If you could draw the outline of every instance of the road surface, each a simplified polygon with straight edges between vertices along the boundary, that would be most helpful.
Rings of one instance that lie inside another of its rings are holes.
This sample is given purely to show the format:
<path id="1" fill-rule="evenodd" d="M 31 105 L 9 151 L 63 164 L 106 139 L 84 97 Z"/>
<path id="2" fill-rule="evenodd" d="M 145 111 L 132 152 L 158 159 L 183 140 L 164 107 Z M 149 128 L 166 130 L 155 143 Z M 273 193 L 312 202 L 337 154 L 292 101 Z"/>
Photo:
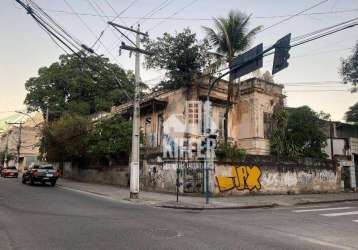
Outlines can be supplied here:
<path id="1" fill-rule="evenodd" d="M 358 249 L 358 203 L 354 202 L 311 206 L 264 209 L 232 210 L 191 211 L 165 209 L 152 207 L 145 205 L 121 203 L 96 196 L 63 189 L 59 187 L 31 186 L 21 184 L 20 179 L 8 179 L 0 178 L 0 249 L 77 249 L 218 249 Z"/>

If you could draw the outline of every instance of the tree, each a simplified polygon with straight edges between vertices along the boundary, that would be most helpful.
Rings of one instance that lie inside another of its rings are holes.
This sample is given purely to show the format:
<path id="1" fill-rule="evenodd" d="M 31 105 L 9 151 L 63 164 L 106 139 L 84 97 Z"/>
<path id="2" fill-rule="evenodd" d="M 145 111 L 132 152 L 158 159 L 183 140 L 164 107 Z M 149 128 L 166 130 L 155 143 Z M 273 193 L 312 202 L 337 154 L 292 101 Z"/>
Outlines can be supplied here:
<path id="1" fill-rule="evenodd" d="M 25 103 L 30 111 L 36 111 L 40 110 L 45 114 L 48 105 L 50 111 L 55 111 L 50 113 L 53 118 L 56 111 L 59 117 L 63 112 L 74 112 L 86 115 L 101 111 L 108 111 L 112 105 L 117 105 L 128 100 L 124 92 L 127 91 L 131 97 L 134 91 L 133 87 L 134 77 L 131 72 L 126 72 L 115 64 L 111 64 L 107 58 L 96 56 L 84 56 L 80 58 L 73 54 L 71 55 L 61 55 L 58 62 L 53 63 L 48 67 L 43 67 L 38 70 L 38 76 L 28 79 L 25 85 L 27 92 Z M 112 74 L 116 75 L 120 83 L 120 86 Z"/>
<path id="2" fill-rule="evenodd" d="M 353 54 L 347 58 L 342 60 L 341 64 L 340 73 L 342 77 L 345 84 L 349 83 L 353 85 L 354 89 L 351 91 L 357 91 L 358 85 L 358 40 L 353 51 Z"/>
<path id="3" fill-rule="evenodd" d="M 66 114 L 57 120 L 48 124 L 44 127 L 42 132 L 47 154 L 47 160 L 55 162 L 63 162 L 68 161 L 76 163 L 82 166 L 92 162 L 104 161 L 109 162 L 116 161 L 127 162 L 131 149 L 131 143 L 132 123 L 119 117 L 115 117 L 94 123 L 86 116 L 75 114 Z M 42 152 L 45 150 L 41 148 Z"/>
<path id="4" fill-rule="evenodd" d="M 271 153 L 280 157 L 295 159 L 300 156 L 303 157 L 322 158 L 326 158 L 326 154 L 321 151 L 326 145 L 326 140 L 327 138 L 322 130 L 323 122 L 320 115 L 307 106 L 303 106 L 296 108 L 291 108 L 287 110 L 282 110 L 273 114 L 273 122 L 274 126 L 271 141 Z"/>
<path id="5" fill-rule="evenodd" d="M 6 156 L 7 160 L 6 164 L 7 163 L 11 160 L 15 159 L 15 155 L 11 154 L 13 153 L 8 152 L 6 153 L 5 149 L 4 151 L 0 151 L 0 165 L 4 165 L 5 163 L 5 154 Z"/>
<path id="6" fill-rule="evenodd" d="M 144 43 L 145 49 L 153 53 L 153 55 L 145 57 L 145 64 L 148 69 L 162 69 L 166 70 L 166 76 L 168 80 L 162 82 L 157 86 L 155 90 L 166 89 L 176 89 L 193 83 L 196 78 L 200 77 L 202 70 L 209 65 L 211 56 L 208 52 L 211 49 L 207 40 L 199 41 L 197 40 L 196 35 L 187 28 L 182 32 L 172 35 L 168 33 L 164 33 L 162 37 L 157 37 L 156 40 L 145 40 Z"/>
<path id="7" fill-rule="evenodd" d="M 123 161 L 129 160 L 129 155 L 131 151 L 132 122 L 124 119 L 120 117 L 114 117 L 107 120 L 101 121 L 97 124 L 95 126 L 92 133 L 90 143 L 90 152 L 93 158 L 100 159 L 104 158 L 109 161 L 115 160 L 119 161 Z"/>
<path id="8" fill-rule="evenodd" d="M 81 163 L 87 161 L 89 154 L 88 155 L 89 149 L 90 132 L 92 128 L 92 123 L 88 117 L 76 114 L 66 114 L 57 120 L 44 126 L 42 133 L 43 137 L 46 142 L 46 157 L 48 161 L 53 162 L 63 162 L 68 161 L 73 162 L 73 161 Z M 43 147 L 41 150 L 43 151 Z"/>
<path id="9" fill-rule="evenodd" d="M 358 101 L 357 103 L 350 107 L 348 111 L 345 114 L 346 118 L 345 116 L 347 122 L 349 122 L 358 123 Z"/>
<path id="10" fill-rule="evenodd" d="M 233 65 L 235 56 L 249 48 L 254 37 L 260 30 L 262 26 L 258 26 L 250 30 L 249 31 L 250 16 L 238 11 L 230 11 L 228 17 L 221 17 L 213 19 L 215 28 L 203 27 L 207 34 L 207 36 L 212 45 L 216 48 L 216 54 L 224 63 L 224 59 L 230 68 Z M 227 102 L 226 106 L 224 131 L 225 143 L 227 142 L 228 134 L 228 115 L 234 95 L 234 85 L 232 73 L 229 78 Z M 240 97 L 240 83 L 238 88 L 238 97 Z"/>

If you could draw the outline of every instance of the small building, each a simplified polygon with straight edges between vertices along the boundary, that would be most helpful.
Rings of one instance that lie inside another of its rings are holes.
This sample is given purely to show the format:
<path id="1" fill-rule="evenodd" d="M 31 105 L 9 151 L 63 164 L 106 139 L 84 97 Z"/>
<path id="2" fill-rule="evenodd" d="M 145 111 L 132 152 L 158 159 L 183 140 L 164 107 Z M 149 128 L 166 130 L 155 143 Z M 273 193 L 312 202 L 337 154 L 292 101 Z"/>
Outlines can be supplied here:
<path id="1" fill-rule="evenodd" d="M 358 181 L 358 126 L 346 123 L 338 122 L 328 122 L 324 129 L 325 133 L 328 138 L 327 140 L 327 144 L 324 150 L 330 159 L 334 159 L 338 161 L 341 173 L 341 178 L 342 182 L 341 185 L 342 189 L 349 190 L 356 190 Z"/>

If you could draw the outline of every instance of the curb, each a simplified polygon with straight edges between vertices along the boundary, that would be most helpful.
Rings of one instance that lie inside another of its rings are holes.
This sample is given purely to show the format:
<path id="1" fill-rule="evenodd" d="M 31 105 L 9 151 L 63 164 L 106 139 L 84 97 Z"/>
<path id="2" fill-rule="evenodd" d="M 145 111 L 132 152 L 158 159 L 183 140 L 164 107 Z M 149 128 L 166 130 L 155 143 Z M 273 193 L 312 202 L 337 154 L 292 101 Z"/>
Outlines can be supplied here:
<path id="1" fill-rule="evenodd" d="M 175 205 L 165 204 L 157 205 L 157 207 L 174 209 L 189 210 L 220 210 L 239 209 L 246 209 L 265 208 L 271 208 L 278 207 L 279 205 L 275 203 L 271 203 L 273 204 L 256 205 L 236 206 L 221 206 L 215 207 L 205 206 L 201 206 L 179 205 Z"/>

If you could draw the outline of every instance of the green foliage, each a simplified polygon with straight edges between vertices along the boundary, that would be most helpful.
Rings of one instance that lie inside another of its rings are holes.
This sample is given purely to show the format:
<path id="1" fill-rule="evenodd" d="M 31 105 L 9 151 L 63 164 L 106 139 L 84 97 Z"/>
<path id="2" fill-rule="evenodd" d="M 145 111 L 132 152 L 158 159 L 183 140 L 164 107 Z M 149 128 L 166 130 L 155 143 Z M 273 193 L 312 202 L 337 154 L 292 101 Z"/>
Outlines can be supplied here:
<path id="1" fill-rule="evenodd" d="M 348 122 L 358 123 L 358 101 L 357 103 L 350 107 L 348 111 L 345 113 L 346 119 L 347 123 Z"/>
<path id="2" fill-rule="evenodd" d="M 72 161 L 82 161 L 88 158 L 89 143 L 91 126 L 91 121 L 87 117 L 76 114 L 66 114 L 57 120 L 44 127 L 42 131 L 43 137 L 46 142 L 46 153 L 47 160 L 55 162 Z"/>
<path id="3" fill-rule="evenodd" d="M 347 58 L 342 60 L 341 64 L 340 73 L 342 77 L 345 84 L 349 83 L 353 85 L 354 89 L 351 91 L 353 92 L 357 91 L 358 85 L 358 40 L 353 51 L 353 54 Z"/>
<path id="4" fill-rule="evenodd" d="M 132 123 L 119 117 L 114 117 L 110 119 L 102 121 L 96 124 L 91 136 L 90 151 L 93 155 L 97 158 L 108 156 L 112 158 L 116 158 L 118 156 L 126 156 L 128 159 L 131 148 Z"/>
<path id="5" fill-rule="evenodd" d="M 221 142 L 222 143 L 219 143 L 215 151 L 216 158 L 220 161 L 227 161 L 235 163 L 239 162 L 242 160 L 246 153 L 244 149 L 239 148 L 236 144 L 225 143 Z"/>
<path id="6" fill-rule="evenodd" d="M 53 63 L 48 67 L 43 67 L 38 70 L 38 76 L 28 79 L 25 85 L 27 92 L 25 103 L 30 111 L 36 111 L 41 110 L 44 114 L 48 103 L 50 111 L 60 112 L 58 113 L 50 113 L 51 117 L 58 117 L 65 112 L 77 113 L 85 115 L 91 114 L 100 111 L 108 111 L 111 106 L 119 104 L 127 100 L 124 90 L 133 96 L 133 87 L 134 77 L 131 72 L 127 72 L 120 68 L 115 64 L 111 64 L 107 58 L 95 56 L 88 56 L 81 58 L 75 55 L 61 55 L 58 62 Z M 113 71 L 120 83 L 120 86 L 113 75 Z"/>
<path id="7" fill-rule="evenodd" d="M 6 152 L 5 151 L 1 151 L 0 154 L 0 165 L 4 165 L 5 161 L 5 156 Z M 13 153 L 8 152 L 7 155 L 7 162 L 11 160 L 15 159 L 15 155 L 11 154 Z"/>
<path id="8" fill-rule="evenodd" d="M 145 62 L 147 69 L 155 69 L 166 70 L 166 75 L 168 80 L 162 82 L 157 86 L 156 90 L 163 89 L 176 89 L 184 85 L 192 84 L 195 79 L 201 75 L 202 70 L 210 64 L 211 55 L 208 52 L 210 48 L 208 41 L 198 41 L 195 33 L 193 33 L 187 28 L 182 32 L 172 35 L 168 33 L 164 33 L 162 37 L 159 37 L 154 40 L 146 40 L 144 45 L 146 50 L 151 51 L 154 55 L 145 57 L 146 62 Z"/>
<path id="9" fill-rule="evenodd" d="M 251 44 L 255 35 L 261 30 L 261 26 L 258 26 L 250 30 L 249 31 L 250 19 L 251 16 L 248 16 L 244 13 L 237 11 L 232 10 L 227 17 L 214 18 L 214 28 L 203 27 L 207 34 L 207 36 L 212 45 L 216 48 L 218 54 L 226 58 L 228 63 L 230 64 L 234 56 L 243 51 L 247 49 Z"/>
<path id="10" fill-rule="evenodd" d="M 67 161 L 85 163 L 101 160 L 128 160 L 131 147 L 131 141 L 132 125 L 130 121 L 115 117 L 107 120 L 100 121 L 95 124 L 90 121 L 88 117 L 76 114 L 66 114 L 43 128 L 43 135 L 47 156 L 47 160 L 60 162 Z M 44 152 L 44 146 L 40 149 Z"/>
<path id="11" fill-rule="evenodd" d="M 304 106 L 296 108 L 292 108 L 287 111 L 282 110 L 274 113 L 272 118 L 273 122 L 273 128 L 271 142 L 271 153 L 280 157 L 292 159 L 296 159 L 299 157 L 326 158 L 326 154 L 322 152 L 322 148 L 324 148 L 326 144 L 326 137 L 322 130 L 323 123 L 319 114 L 315 112 L 307 106 Z"/>

